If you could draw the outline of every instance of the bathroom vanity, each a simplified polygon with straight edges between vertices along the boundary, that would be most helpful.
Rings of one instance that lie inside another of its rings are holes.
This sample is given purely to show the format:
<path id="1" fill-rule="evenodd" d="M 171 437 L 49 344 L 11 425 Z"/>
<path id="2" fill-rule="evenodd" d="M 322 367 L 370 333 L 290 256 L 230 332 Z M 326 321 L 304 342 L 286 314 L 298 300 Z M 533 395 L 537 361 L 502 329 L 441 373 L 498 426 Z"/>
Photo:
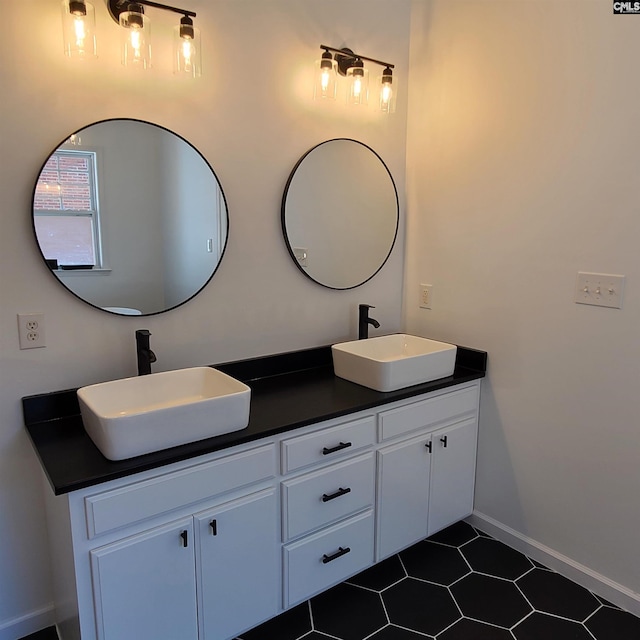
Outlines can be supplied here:
<path id="1" fill-rule="evenodd" d="M 118 462 L 106 461 L 84 432 L 73 390 L 22 399 L 27 428 L 47 478 L 47 520 L 51 543 L 58 628 L 62 639 L 118 640 L 146 638 L 227 640 L 472 513 L 480 383 L 486 369 L 486 353 L 460 348 L 453 376 L 384 394 L 333 376 L 329 347 L 215 366 L 250 385 L 252 392 L 250 423 L 245 430 Z"/>

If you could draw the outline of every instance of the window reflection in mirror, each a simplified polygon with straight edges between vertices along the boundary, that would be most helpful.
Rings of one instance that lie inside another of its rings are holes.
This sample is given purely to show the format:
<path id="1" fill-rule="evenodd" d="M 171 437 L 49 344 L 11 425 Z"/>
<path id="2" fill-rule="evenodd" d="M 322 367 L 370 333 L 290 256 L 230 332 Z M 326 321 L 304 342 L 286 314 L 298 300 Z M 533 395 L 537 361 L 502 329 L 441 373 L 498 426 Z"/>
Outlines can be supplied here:
<path id="1" fill-rule="evenodd" d="M 101 254 L 96 169 L 96 153 L 92 151 L 70 150 L 59 149 L 52 154 L 41 172 L 36 185 L 33 208 L 35 230 L 45 259 L 52 262 L 54 267 L 101 267 Z"/>
<path id="2" fill-rule="evenodd" d="M 44 163 L 34 190 L 33 221 L 37 242 L 43 257 L 60 282 L 74 294 L 92 305 L 116 313 L 140 312 L 145 315 L 159 313 L 183 304 L 203 288 L 217 269 L 225 249 L 228 233 L 228 214 L 223 191 L 210 165 L 189 142 L 164 128 L 138 120 L 116 119 L 96 123 L 76 132 L 55 150 Z"/>

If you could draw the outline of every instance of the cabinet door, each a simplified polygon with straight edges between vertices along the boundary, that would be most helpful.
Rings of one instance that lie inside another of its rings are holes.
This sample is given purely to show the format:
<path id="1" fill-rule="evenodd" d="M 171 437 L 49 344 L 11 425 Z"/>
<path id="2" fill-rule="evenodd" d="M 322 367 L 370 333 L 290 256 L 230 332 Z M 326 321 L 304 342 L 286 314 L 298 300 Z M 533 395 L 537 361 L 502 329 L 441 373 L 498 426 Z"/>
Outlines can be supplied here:
<path id="1" fill-rule="evenodd" d="M 429 452 L 430 436 L 425 435 L 378 450 L 378 480 L 377 533 L 376 560 L 381 560 L 427 536 L 428 505 L 431 457 Z"/>
<path id="2" fill-rule="evenodd" d="M 429 535 L 471 514 L 473 510 L 477 437 L 477 423 L 474 418 L 439 430 L 433 433 L 432 438 L 433 454 L 431 476 L 431 489 L 429 505 Z"/>
<path id="3" fill-rule="evenodd" d="M 98 640 L 138 640 L 142 638 L 153 638 L 157 640 L 174 640 L 178 638 L 197 638 L 195 561 L 192 518 L 186 518 L 90 551 Z"/>
<path id="4" fill-rule="evenodd" d="M 195 518 L 200 554 L 197 566 L 201 640 L 226 640 L 274 615 L 278 612 L 280 586 L 279 548 L 275 489 L 267 489 L 196 514 Z"/>

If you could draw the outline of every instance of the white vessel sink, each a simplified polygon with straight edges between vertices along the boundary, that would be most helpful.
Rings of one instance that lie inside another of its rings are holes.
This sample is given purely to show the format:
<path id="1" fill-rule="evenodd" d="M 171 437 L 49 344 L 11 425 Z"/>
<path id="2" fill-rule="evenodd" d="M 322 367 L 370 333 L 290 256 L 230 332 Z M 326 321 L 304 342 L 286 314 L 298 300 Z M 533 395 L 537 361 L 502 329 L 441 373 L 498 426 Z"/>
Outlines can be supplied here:
<path id="1" fill-rule="evenodd" d="M 208 367 L 195 367 L 112 381 L 79 388 L 77 392 L 84 427 L 90 437 L 107 459 L 120 460 L 242 429 L 248 426 L 251 388 L 241 382 L 215 369 Z"/>
<path id="2" fill-rule="evenodd" d="M 392 391 L 452 375 L 454 371 L 457 347 L 450 344 L 405 334 L 395 334 L 366 339 L 339 343 L 332 346 L 332 352 L 334 371 L 337 376 L 381 392 Z"/>

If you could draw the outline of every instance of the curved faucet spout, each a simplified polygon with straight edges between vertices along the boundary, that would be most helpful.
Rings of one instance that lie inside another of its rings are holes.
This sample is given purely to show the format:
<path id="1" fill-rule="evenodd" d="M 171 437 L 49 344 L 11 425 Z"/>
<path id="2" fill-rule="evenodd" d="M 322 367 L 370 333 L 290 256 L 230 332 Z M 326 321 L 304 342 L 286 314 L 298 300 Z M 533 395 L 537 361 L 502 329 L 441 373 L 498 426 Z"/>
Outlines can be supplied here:
<path id="1" fill-rule="evenodd" d="M 358 339 L 368 339 L 368 326 L 371 325 L 376 329 L 380 327 L 380 323 L 373 318 L 370 318 L 368 314 L 370 309 L 376 307 L 366 304 L 359 304 Z"/>
<path id="2" fill-rule="evenodd" d="M 150 347 L 150 338 L 151 334 L 149 330 L 145 329 L 141 329 L 135 331 L 138 372 L 138 375 L 147 375 L 151 373 L 151 363 L 156 362 L 157 358 L 155 354 Z"/>

